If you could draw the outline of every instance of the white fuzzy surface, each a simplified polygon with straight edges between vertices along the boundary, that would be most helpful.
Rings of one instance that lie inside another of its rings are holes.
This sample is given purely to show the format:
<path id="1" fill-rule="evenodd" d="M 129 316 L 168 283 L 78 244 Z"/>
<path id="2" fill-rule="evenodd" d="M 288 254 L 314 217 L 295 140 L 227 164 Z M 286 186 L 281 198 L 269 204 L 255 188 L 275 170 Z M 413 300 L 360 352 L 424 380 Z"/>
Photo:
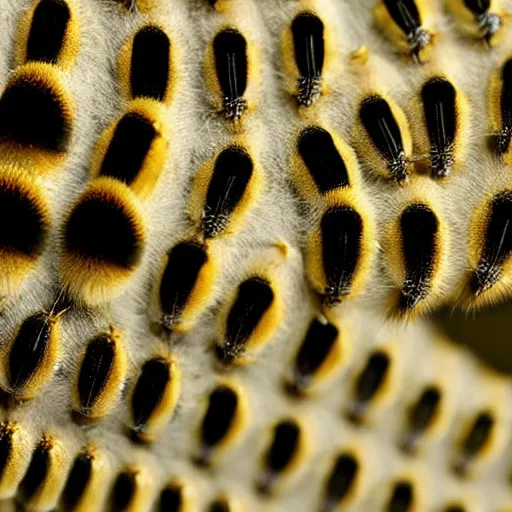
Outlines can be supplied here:
<path id="1" fill-rule="evenodd" d="M 93 311 L 73 311 L 63 318 L 58 369 L 38 399 L 13 411 L 1 411 L 2 417 L 21 423 L 35 443 L 43 432 L 51 431 L 66 442 L 70 466 L 76 453 L 90 441 L 105 450 L 111 467 L 110 479 L 126 464 L 140 464 L 150 471 L 153 498 L 172 475 L 192 483 L 200 511 L 223 490 L 241 501 L 243 511 L 308 512 L 318 510 L 325 478 L 335 455 L 348 447 L 360 451 L 365 470 L 364 494 L 351 510 L 366 512 L 382 510 L 392 482 L 401 475 L 413 475 L 422 503 L 416 510 L 436 511 L 452 500 L 462 499 L 471 512 L 497 511 L 512 507 L 508 481 L 510 450 L 508 439 L 477 478 L 468 482 L 453 477 L 449 470 L 455 443 L 461 427 L 483 407 L 494 407 L 504 431 L 512 431 L 510 382 L 484 371 L 471 355 L 450 345 L 421 320 L 401 327 L 384 320 L 394 286 L 386 267 L 386 255 L 381 254 L 363 298 L 338 310 L 338 322 L 346 337 L 347 363 L 311 398 L 295 400 L 284 394 L 282 383 L 317 306 L 304 276 L 302 248 L 316 208 L 298 199 L 290 185 L 290 161 L 297 132 L 305 124 L 285 89 L 280 41 L 282 33 L 300 9 L 314 9 L 333 33 L 336 59 L 328 76 L 330 94 L 315 107 L 313 119 L 327 124 L 349 142 L 360 92 L 366 87 L 350 60 L 350 54 L 364 44 L 369 49 L 372 80 L 409 114 L 419 84 L 432 69 L 447 71 L 470 98 L 471 142 L 466 166 L 446 184 L 430 182 L 431 193 L 440 204 L 450 236 L 449 271 L 442 282 L 448 298 L 458 287 L 467 270 L 467 236 L 470 214 L 487 193 L 511 185 L 510 172 L 484 149 L 487 126 L 486 100 L 488 77 L 511 48 L 510 35 L 501 48 L 490 53 L 460 36 L 452 19 L 439 13 L 440 51 L 432 64 L 421 68 L 404 64 L 393 46 L 373 28 L 371 9 L 375 0 L 225 0 L 229 12 L 219 15 L 203 0 L 162 0 L 152 13 L 128 12 L 112 0 L 69 0 L 79 20 L 80 49 L 75 63 L 61 75 L 76 107 L 70 152 L 62 166 L 38 182 L 51 202 L 53 222 L 51 240 L 36 272 L 28 278 L 19 297 L 10 298 L 0 320 L 0 346 L 5 347 L 17 325 L 28 315 L 41 309 L 50 310 L 59 290 L 59 248 L 62 223 L 72 203 L 88 183 L 91 152 L 100 133 L 128 107 L 120 91 L 117 61 L 122 44 L 150 19 L 167 29 L 178 60 L 175 92 L 165 114 L 172 132 L 167 161 L 156 191 L 141 205 L 150 235 L 140 269 L 117 298 Z M 265 188 L 238 235 L 213 242 L 222 264 L 214 305 L 205 312 L 196 328 L 185 336 L 158 337 L 150 326 L 159 315 L 152 297 L 162 259 L 171 246 L 187 237 L 193 228 L 187 216 L 191 180 L 202 164 L 235 138 L 224 118 L 216 114 L 204 81 L 205 49 L 219 29 L 229 23 L 238 27 L 260 55 L 259 81 L 250 92 L 256 108 L 244 119 L 244 132 L 265 180 Z M 196 434 L 208 392 L 221 375 L 215 370 L 212 346 L 217 336 L 216 315 L 248 272 L 266 258 L 273 245 L 283 240 L 290 248 L 289 257 L 276 269 L 277 282 L 285 302 L 285 319 L 272 340 L 256 356 L 253 364 L 226 372 L 241 383 L 250 405 L 251 421 L 239 444 L 228 451 L 216 467 L 204 470 L 190 462 L 199 445 Z M 121 399 L 106 419 L 84 429 L 70 421 L 72 386 L 85 342 L 112 324 L 123 332 L 129 370 Z M 161 351 L 171 353 L 181 367 L 183 383 L 177 411 L 163 434 L 149 447 L 135 446 L 126 436 L 129 413 L 126 399 L 143 361 Z M 253 491 L 268 430 L 279 419 L 289 414 L 305 419 L 314 452 L 281 495 L 268 499 L 261 498 Z M 383 345 L 393 351 L 396 386 L 369 426 L 354 428 L 342 417 L 351 397 L 353 382 L 372 348 Z M 450 401 L 447 424 L 416 458 L 405 458 L 396 447 L 407 408 L 428 382 L 439 382 Z M 413 192 L 372 180 L 363 167 L 361 194 L 371 203 L 380 236 Z M 17 26 L 25 10 L 33 4 L 27 0 L 0 0 L 0 88 L 5 87 L 12 69 Z"/>

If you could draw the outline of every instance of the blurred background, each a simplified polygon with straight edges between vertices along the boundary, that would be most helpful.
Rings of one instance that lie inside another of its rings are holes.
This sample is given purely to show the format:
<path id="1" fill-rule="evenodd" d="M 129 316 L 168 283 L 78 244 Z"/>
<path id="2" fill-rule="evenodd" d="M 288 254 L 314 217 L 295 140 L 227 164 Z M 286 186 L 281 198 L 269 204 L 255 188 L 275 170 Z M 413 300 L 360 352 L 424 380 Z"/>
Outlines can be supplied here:
<path id="1" fill-rule="evenodd" d="M 468 347 L 489 366 L 502 373 L 512 376 L 512 299 L 481 310 L 469 312 L 454 311 L 450 308 L 443 308 L 434 314 L 434 323 L 454 341 Z"/>

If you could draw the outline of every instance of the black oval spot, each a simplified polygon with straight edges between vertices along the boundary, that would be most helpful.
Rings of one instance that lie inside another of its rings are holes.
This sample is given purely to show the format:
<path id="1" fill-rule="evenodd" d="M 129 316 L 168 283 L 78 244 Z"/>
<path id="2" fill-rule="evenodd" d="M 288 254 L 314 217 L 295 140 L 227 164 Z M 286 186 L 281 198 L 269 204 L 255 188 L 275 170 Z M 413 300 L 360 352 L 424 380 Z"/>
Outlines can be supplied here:
<path id="1" fill-rule="evenodd" d="M 414 505 L 414 490 L 412 485 L 408 482 L 399 482 L 395 484 L 392 495 L 386 508 L 386 512 L 412 512 Z"/>
<path id="2" fill-rule="evenodd" d="M 76 457 L 67 479 L 62 496 L 62 500 L 67 510 L 73 510 L 77 505 L 83 496 L 86 489 L 89 484 L 92 472 L 92 457 L 87 453 L 82 453 Z"/>
<path id="3" fill-rule="evenodd" d="M 316 185 L 321 193 L 325 194 L 329 191 L 350 186 L 349 175 L 345 164 L 334 143 L 332 136 L 325 130 L 317 126 L 312 126 L 303 130 L 298 139 L 297 148 Z"/>
<path id="4" fill-rule="evenodd" d="M 411 408 L 407 417 L 408 422 L 407 431 L 403 440 L 402 447 L 405 451 L 411 453 L 415 450 L 417 443 L 422 435 L 431 425 L 436 414 L 439 409 L 441 400 L 441 394 L 438 388 L 430 386 L 423 391 L 418 399 Z"/>
<path id="5" fill-rule="evenodd" d="M 0 218 L 5 219 L 0 225 L 0 246 L 4 251 L 18 253 L 35 258 L 43 252 L 49 231 L 49 226 L 42 211 L 36 202 L 24 191 L 23 187 L 4 181 L 0 181 Z M 8 219 L 16 219 L 16 222 L 9 222 Z"/>
<path id="6" fill-rule="evenodd" d="M 182 512 L 183 502 L 184 502 L 183 495 L 183 491 L 181 487 L 177 485 L 172 484 L 163 489 L 160 495 L 159 504 L 158 508 L 159 512 Z"/>
<path id="7" fill-rule="evenodd" d="M 291 462 L 297 451 L 301 433 L 299 425 L 294 420 L 283 420 L 274 429 L 272 442 L 265 456 L 265 463 L 266 469 L 261 479 L 258 484 L 258 490 L 263 493 L 269 492 L 279 474 L 283 472 Z"/>
<path id="8" fill-rule="evenodd" d="M 54 90 L 50 87 L 45 79 L 30 73 L 26 73 L 21 75 L 8 85 L 0 99 L 0 142 L 14 143 L 22 147 L 35 148 L 57 153 L 65 152 L 68 147 L 71 129 L 71 122 L 69 108 Z"/>
<path id="9" fill-rule="evenodd" d="M 391 17 L 396 24 L 407 37 L 409 47 L 413 55 L 418 57 L 421 50 L 431 42 L 432 38 L 431 34 L 421 27 L 422 24 L 421 15 L 416 4 L 416 0 L 383 0 Z"/>
<path id="10" fill-rule="evenodd" d="M 402 238 L 402 248 L 404 261 L 405 275 L 399 301 L 399 310 L 403 312 L 411 310 L 427 297 L 431 287 L 431 281 L 433 276 L 438 243 L 439 221 L 434 212 L 426 204 L 412 204 L 403 211 L 400 218 L 400 227 Z"/>
<path id="11" fill-rule="evenodd" d="M 480 16 L 486 13 L 490 8 L 491 0 L 463 0 L 465 6 L 476 15 Z"/>
<path id="12" fill-rule="evenodd" d="M 156 408 L 160 403 L 167 387 L 172 380 L 171 369 L 169 362 L 160 358 L 155 358 L 145 362 L 143 366 L 132 396 L 132 416 L 135 433 L 143 433 L 147 424 Z"/>
<path id="13" fill-rule="evenodd" d="M 24 500 L 29 500 L 44 484 L 50 468 L 50 451 L 51 447 L 49 442 L 45 440 L 42 440 L 33 451 L 29 466 L 25 475 L 19 486 L 19 492 Z"/>
<path id="14" fill-rule="evenodd" d="M 131 94 L 133 98 L 142 97 L 148 97 L 160 101 L 164 100 L 168 89 L 170 54 L 170 41 L 168 35 L 156 26 L 150 25 L 140 29 L 134 37 L 132 49 L 130 76 Z"/>
<path id="15" fill-rule="evenodd" d="M 505 62 L 501 71 L 502 86 L 500 96 L 501 124 L 500 133 L 496 136 L 495 145 L 495 149 L 497 153 L 501 155 L 507 152 L 509 149 L 512 138 L 512 59 L 510 59 Z"/>
<path id="16" fill-rule="evenodd" d="M 359 109 L 359 117 L 372 143 L 385 161 L 390 177 L 400 182 L 404 180 L 408 174 L 408 166 L 407 157 L 405 153 L 401 131 L 399 126 L 387 101 L 379 95 L 372 95 L 362 99 Z"/>
<path id="17" fill-rule="evenodd" d="M 138 177 L 144 165 L 145 160 L 154 140 L 158 135 L 153 123 L 142 115 L 136 112 L 127 112 L 117 124 L 100 168 L 99 175 L 112 177 L 130 186 Z"/>
<path id="18" fill-rule="evenodd" d="M 208 261 L 209 257 L 205 246 L 196 242 L 184 242 L 178 244 L 171 249 L 168 255 L 167 263 L 161 281 L 159 291 L 160 305 L 162 310 L 163 316 L 162 320 L 165 327 L 170 328 L 176 323 L 181 315 L 196 284 L 200 271 Z"/>
<path id="19" fill-rule="evenodd" d="M 507 190 L 498 194 L 491 200 L 490 207 L 490 213 L 485 232 L 483 243 L 483 248 L 477 268 L 474 270 L 470 279 L 470 291 L 477 296 L 493 287 L 502 278 L 502 266 L 512 254 L 512 191 Z"/>
<path id="20" fill-rule="evenodd" d="M 268 281 L 259 277 L 253 277 L 240 284 L 236 299 L 228 315 L 226 325 L 226 331 L 224 344 L 220 353 L 222 360 L 227 363 L 231 362 L 242 354 L 245 349 L 245 345 L 258 325 L 266 311 L 270 308 L 274 300 L 274 293 Z"/>
<path id="21" fill-rule="evenodd" d="M 207 191 L 206 199 L 203 210 L 203 230 L 205 238 L 212 238 L 222 233 L 228 226 L 234 211 L 242 199 L 251 179 L 253 172 L 253 162 L 246 150 L 240 147 L 232 146 L 222 151 L 217 158 Z"/>
<path id="22" fill-rule="evenodd" d="M 343 454 L 337 457 L 337 458 L 326 483 L 325 494 L 322 512 L 329 512 L 335 509 L 347 496 L 353 487 L 356 478 L 359 471 L 359 462 L 351 454 Z"/>
<path id="23" fill-rule="evenodd" d="M 231 508 L 227 500 L 223 499 L 217 499 L 210 505 L 209 510 L 208 512 L 230 512 Z"/>
<path id="24" fill-rule="evenodd" d="M 64 0 L 41 0 L 35 9 L 34 12 L 27 42 L 27 61 L 37 61 L 57 64 L 62 49 L 65 42 L 66 32 L 71 16 L 69 8 Z"/>
<path id="25" fill-rule="evenodd" d="M 349 419 L 356 423 L 360 422 L 371 401 L 385 380 L 390 367 L 390 361 L 389 356 L 385 353 L 380 351 L 376 351 L 371 354 L 368 360 L 365 367 L 358 377 L 356 381 L 354 392 L 354 403 L 349 412 Z"/>
<path id="26" fill-rule="evenodd" d="M 266 462 L 269 469 L 274 472 L 282 472 L 290 462 L 294 455 L 297 449 L 300 435 L 301 435 L 300 428 L 293 420 L 285 420 L 278 424 L 274 430 L 274 436 L 272 444 L 266 458 Z"/>
<path id="27" fill-rule="evenodd" d="M 473 423 L 468 433 L 462 442 L 460 450 L 453 469 L 458 474 L 462 476 L 466 473 L 470 465 L 486 446 L 491 436 L 495 424 L 495 420 L 493 416 L 490 412 L 485 411 L 478 414 Z"/>
<path id="28" fill-rule="evenodd" d="M 291 28 L 293 36 L 295 59 L 299 72 L 297 101 L 299 105 L 309 106 L 318 99 L 321 93 L 322 77 L 325 55 L 324 26 L 321 20 L 314 13 L 304 12 L 295 17 L 292 23 Z"/>
<path id="29" fill-rule="evenodd" d="M 18 331 L 9 352 L 7 373 L 10 388 L 15 393 L 21 390 L 26 383 L 38 372 L 44 363 L 44 359 L 49 349 L 53 324 L 52 321 L 45 312 L 39 312 L 25 319 Z"/>
<path id="30" fill-rule="evenodd" d="M 420 27 L 422 23 L 419 11 L 414 0 L 383 0 L 390 15 L 394 21 L 406 35 L 412 34 Z"/>
<path id="31" fill-rule="evenodd" d="M 454 86 L 447 80 L 441 77 L 434 77 L 424 84 L 421 91 L 425 120 L 430 142 L 431 172 L 437 177 L 446 177 L 451 173 L 455 162 L 454 146 L 458 128 L 457 92 Z"/>
<path id="32" fill-rule="evenodd" d="M 111 512 L 123 512 L 129 508 L 136 492 L 136 475 L 130 472 L 126 471 L 120 473 L 116 479 L 112 490 L 111 507 Z"/>
<path id="33" fill-rule="evenodd" d="M 13 426 L 6 422 L 2 422 L 0 425 L 0 482 L 4 476 L 9 473 L 9 463 L 11 458 L 13 454 L 13 435 L 14 433 Z"/>
<path id="34" fill-rule="evenodd" d="M 304 389 L 308 387 L 312 378 L 329 355 L 336 341 L 338 334 L 338 329 L 332 324 L 327 322 L 323 322 L 318 319 L 314 319 L 311 323 L 296 357 L 295 363 L 294 382 L 299 389 Z"/>
<path id="35" fill-rule="evenodd" d="M 324 302 L 328 305 L 334 304 L 350 294 L 352 282 L 356 272 L 360 257 L 363 232 L 363 221 L 360 215 L 354 208 L 347 206 L 336 206 L 330 208 L 324 213 L 320 224 L 322 239 L 322 259 L 327 285 L 324 291 Z"/>
<path id="36" fill-rule="evenodd" d="M 235 29 L 230 28 L 222 31 L 215 36 L 213 43 L 216 73 L 223 96 L 223 108 L 226 118 L 230 120 L 238 119 L 247 108 L 247 103 L 244 96 L 247 87 L 249 67 L 247 51 L 247 43 L 243 35 Z"/>
<path id="37" fill-rule="evenodd" d="M 116 350 L 115 341 L 111 339 L 108 335 L 103 335 L 89 342 L 80 369 L 77 389 L 81 407 L 85 413 L 94 406 L 103 390 L 107 385 L 114 363 L 114 359 L 116 355 Z"/>
<path id="38" fill-rule="evenodd" d="M 463 506 L 459 505 L 451 505 L 453 506 L 449 506 L 444 509 L 443 508 L 444 512 L 466 512 L 466 510 Z"/>
<path id="39" fill-rule="evenodd" d="M 136 266 L 142 256 L 143 242 L 135 218 L 119 200 L 100 193 L 84 197 L 74 208 L 65 227 L 65 244 L 67 251 L 76 253 L 84 257 L 130 269 Z"/>
<path id="40" fill-rule="evenodd" d="M 222 441 L 229 431 L 236 414 L 238 405 L 238 397 L 235 391 L 228 387 L 220 385 L 210 394 L 208 408 L 202 423 L 201 430 L 201 437 L 203 445 L 198 462 L 207 464 L 213 448 Z"/>

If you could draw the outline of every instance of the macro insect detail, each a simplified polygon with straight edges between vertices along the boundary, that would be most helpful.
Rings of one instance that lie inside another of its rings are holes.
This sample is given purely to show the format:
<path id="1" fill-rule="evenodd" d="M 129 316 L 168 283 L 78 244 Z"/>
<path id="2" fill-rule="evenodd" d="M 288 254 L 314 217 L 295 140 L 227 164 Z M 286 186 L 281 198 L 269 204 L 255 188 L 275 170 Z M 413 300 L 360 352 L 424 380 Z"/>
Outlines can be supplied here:
<path id="1" fill-rule="evenodd" d="M 512 512 L 512 386 L 508 340 L 512 278 L 512 65 L 511 0 L 181 0 L 0 0 L 0 512 L 342 512 Z"/>
<path id="2" fill-rule="evenodd" d="M 221 91 L 224 115 L 229 120 L 235 120 L 240 118 L 243 113 L 247 108 L 247 102 L 244 96 L 247 85 L 248 66 L 247 57 L 247 42 L 241 33 L 235 29 L 230 28 L 218 33 L 213 42 L 216 74 Z"/>
<path id="3" fill-rule="evenodd" d="M 417 0 L 383 0 L 375 6 L 375 14 L 378 22 L 391 39 L 396 39 L 397 45 L 406 50 L 417 62 L 424 62 L 428 60 L 431 52 L 431 47 L 434 43 L 435 39 L 435 33 L 432 27 L 429 26 L 432 22 L 431 18 L 429 1 Z"/>
<path id="4" fill-rule="evenodd" d="M 310 106 L 318 99 L 321 93 L 322 85 L 322 71 L 325 57 L 324 28 L 322 21 L 313 13 L 305 12 L 298 15 L 293 21 L 291 26 L 296 65 L 299 72 L 299 77 L 297 80 L 297 92 L 296 99 L 298 104 L 304 106 Z"/>

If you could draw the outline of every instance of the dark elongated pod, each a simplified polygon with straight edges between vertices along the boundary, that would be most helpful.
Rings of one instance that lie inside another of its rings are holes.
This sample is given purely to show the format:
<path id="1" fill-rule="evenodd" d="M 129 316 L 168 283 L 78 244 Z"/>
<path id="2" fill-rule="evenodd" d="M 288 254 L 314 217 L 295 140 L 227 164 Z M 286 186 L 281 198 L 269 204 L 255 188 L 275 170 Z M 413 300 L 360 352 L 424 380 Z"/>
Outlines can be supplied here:
<path id="1" fill-rule="evenodd" d="M 323 380 L 333 373 L 343 358 L 343 347 L 341 346 L 339 329 L 334 325 L 322 318 L 314 318 L 311 322 L 293 361 L 293 367 L 291 375 L 287 383 L 287 390 L 293 393 L 306 393 L 312 389 L 317 383 Z"/>
<path id="2" fill-rule="evenodd" d="M 271 440 L 263 455 L 262 468 L 257 483 L 257 488 L 260 493 L 267 494 L 272 494 L 284 479 L 291 476 L 298 470 L 307 450 L 306 443 L 306 435 L 301 424 L 292 418 L 285 418 L 278 423 L 273 427 Z"/>
<path id="3" fill-rule="evenodd" d="M 389 354 L 381 350 L 377 350 L 370 354 L 365 366 L 356 378 L 353 389 L 353 400 L 348 412 L 348 418 L 355 423 L 358 424 L 362 422 L 370 406 L 384 386 L 391 370 L 391 360 Z"/>
<path id="4" fill-rule="evenodd" d="M 74 416 L 77 421 L 96 421 L 107 415 L 117 402 L 126 375 L 126 357 L 122 339 L 119 333 L 112 331 L 97 336 L 87 343 L 77 375 L 74 404 Z"/>
<path id="5" fill-rule="evenodd" d="M 153 440 L 170 421 L 179 398 L 181 383 L 181 376 L 177 363 L 170 358 L 154 357 L 143 364 L 131 396 L 131 413 L 132 417 L 131 430 L 133 436 L 138 440 L 146 442 Z"/>
<path id="6" fill-rule="evenodd" d="M 239 285 L 235 299 L 230 308 L 226 318 L 222 320 L 221 331 L 221 338 L 217 347 L 217 354 L 221 361 L 226 364 L 234 363 L 242 357 L 247 350 L 260 346 L 264 342 L 268 341 L 277 328 L 281 314 L 281 308 L 279 298 L 275 288 L 269 279 L 263 276 L 254 276 L 244 281 Z"/>
<path id="7" fill-rule="evenodd" d="M 249 61 L 248 44 L 241 32 L 234 28 L 227 28 L 218 33 L 213 40 L 213 50 L 214 66 L 217 82 L 222 98 L 222 109 L 226 119 L 231 121 L 239 119 L 247 108 L 247 102 L 245 95 L 249 78 L 250 65 Z"/>
<path id="8" fill-rule="evenodd" d="M 324 25 L 320 18 L 313 13 L 309 12 L 302 12 L 295 17 L 291 25 L 295 62 L 298 72 L 296 98 L 298 105 L 307 107 L 313 104 L 320 96 L 322 92 L 323 69 L 324 65 L 325 55 Z"/>
<path id="9" fill-rule="evenodd" d="M 201 465 L 210 465 L 217 454 L 235 444 L 243 433 L 247 425 L 248 417 L 247 400 L 243 389 L 232 383 L 228 382 L 217 385 L 208 395 L 208 404 L 199 429 L 199 451 L 194 460 Z"/>
<path id="10" fill-rule="evenodd" d="M 192 327 L 213 298 L 215 280 L 218 269 L 214 254 L 202 243 L 191 240 L 178 243 L 170 249 L 165 259 L 165 264 L 158 287 L 158 302 L 161 313 L 161 322 L 164 328 L 172 332 L 186 332 Z"/>
<path id="11" fill-rule="evenodd" d="M 50 315 L 45 312 L 38 312 L 28 317 L 19 325 L 12 338 L 4 355 L 6 390 L 17 400 L 28 400 L 36 397 L 52 376 L 59 358 L 60 348 L 60 317 Z"/>

